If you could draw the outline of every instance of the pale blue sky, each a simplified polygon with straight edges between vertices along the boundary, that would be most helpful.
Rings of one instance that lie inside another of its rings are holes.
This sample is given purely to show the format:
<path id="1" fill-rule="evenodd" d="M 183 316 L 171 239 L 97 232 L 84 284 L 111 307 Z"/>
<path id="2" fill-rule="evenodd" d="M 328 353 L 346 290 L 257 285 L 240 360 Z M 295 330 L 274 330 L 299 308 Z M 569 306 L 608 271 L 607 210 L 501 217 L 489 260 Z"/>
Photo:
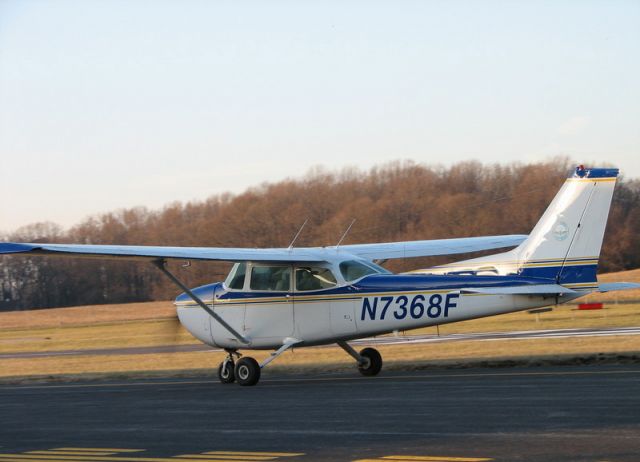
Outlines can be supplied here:
<path id="1" fill-rule="evenodd" d="M 446 164 L 472 158 L 488 162 L 531 161 L 563 154 L 587 163 L 607 161 L 620 167 L 628 177 L 640 177 L 640 2 L 636 1 L 293 1 L 56 1 L 0 0 L 0 230 L 8 231 L 30 222 L 50 220 L 68 227 L 90 214 L 139 205 L 158 207 L 175 200 L 201 199 L 223 191 L 239 192 L 260 182 L 300 176 L 318 164 L 334 170 L 347 166 L 368 167 L 397 159 Z"/>

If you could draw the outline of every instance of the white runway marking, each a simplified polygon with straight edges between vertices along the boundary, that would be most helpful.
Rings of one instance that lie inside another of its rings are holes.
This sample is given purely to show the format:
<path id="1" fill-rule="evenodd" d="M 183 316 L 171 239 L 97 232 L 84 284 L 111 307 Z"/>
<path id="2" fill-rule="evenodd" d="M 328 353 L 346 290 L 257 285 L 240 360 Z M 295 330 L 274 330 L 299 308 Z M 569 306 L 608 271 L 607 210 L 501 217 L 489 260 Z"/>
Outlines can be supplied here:
<path id="1" fill-rule="evenodd" d="M 585 336 L 640 335 L 640 327 L 624 327 L 622 328 L 594 329 L 567 329 L 495 332 L 474 333 L 462 334 L 452 334 L 440 336 L 434 335 L 406 335 L 394 337 L 383 337 L 369 338 L 352 341 L 356 345 L 361 343 L 382 345 L 395 344 L 430 343 L 471 340 L 491 341 L 498 340 L 530 339 L 543 338 L 561 338 Z"/>

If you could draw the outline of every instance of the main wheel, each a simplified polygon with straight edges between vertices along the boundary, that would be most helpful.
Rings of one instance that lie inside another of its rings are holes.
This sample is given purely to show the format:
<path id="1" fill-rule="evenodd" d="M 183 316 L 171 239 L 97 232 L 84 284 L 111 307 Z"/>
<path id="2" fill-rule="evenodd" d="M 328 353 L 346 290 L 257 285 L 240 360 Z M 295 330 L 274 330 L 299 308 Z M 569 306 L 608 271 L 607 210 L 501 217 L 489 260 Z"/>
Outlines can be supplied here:
<path id="1" fill-rule="evenodd" d="M 235 365 L 233 361 L 223 361 L 218 368 L 218 377 L 221 383 L 226 384 L 235 382 L 235 370 L 234 372 Z"/>
<path id="2" fill-rule="evenodd" d="M 254 385 L 259 381 L 261 372 L 260 366 L 254 358 L 248 357 L 243 357 L 242 359 L 238 360 L 235 366 L 235 376 L 238 384 L 242 386 L 250 386 Z"/>
<path id="3" fill-rule="evenodd" d="M 382 367 L 382 358 L 380 354 L 376 349 L 372 348 L 366 348 L 360 351 L 360 355 L 365 359 L 365 364 L 359 364 L 358 368 L 361 374 L 367 376 L 372 376 L 377 375 L 380 371 Z"/>

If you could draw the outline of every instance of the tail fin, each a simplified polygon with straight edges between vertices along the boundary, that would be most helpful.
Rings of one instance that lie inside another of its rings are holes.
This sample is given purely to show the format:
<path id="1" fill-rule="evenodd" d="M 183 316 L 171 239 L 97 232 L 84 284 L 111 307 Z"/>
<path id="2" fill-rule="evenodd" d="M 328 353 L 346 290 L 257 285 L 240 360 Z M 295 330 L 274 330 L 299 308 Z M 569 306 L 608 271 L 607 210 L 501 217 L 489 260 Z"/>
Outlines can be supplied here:
<path id="1" fill-rule="evenodd" d="M 572 177 L 568 178 L 527 239 L 515 250 L 519 263 L 519 273 L 525 276 L 553 279 L 559 284 L 579 287 L 597 284 L 596 274 L 598 261 L 615 184 L 618 173 L 618 169 L 585 169 L 580 165 Z"/>
<path id="2" fill-rule="evenodd" d="M 526 240 L 516 248 L 508 252 L 446 265 L 447 271 L 487 271 L 500 274 L 518 274 L 524 276 L 548 279 L 571 288 L 597 288 L 597 265 L 615 184 L 619 169 L 589 169 L 579 166 L 573 176 L 568 178 Z M 442 272 L 443 266 L 437 272 Z"/>

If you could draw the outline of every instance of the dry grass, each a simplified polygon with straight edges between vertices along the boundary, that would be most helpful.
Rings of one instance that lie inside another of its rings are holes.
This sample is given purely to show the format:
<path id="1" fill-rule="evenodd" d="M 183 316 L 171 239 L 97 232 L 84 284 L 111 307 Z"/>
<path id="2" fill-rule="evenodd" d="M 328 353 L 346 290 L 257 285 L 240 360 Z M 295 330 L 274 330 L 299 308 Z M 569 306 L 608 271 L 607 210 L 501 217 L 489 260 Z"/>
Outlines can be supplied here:
<path id="1" fill-rule="evenodd" d="M 627 290 L 615 292 L 601 293 L 596 293 L 583 298 L 581 301 L 588 302 L 631 302 L 640 301 L 640 289 L 636 289 L 634 290 Z M 631 282 L 640 283 L 640 269 L 625 271 L 598 275 L 598 279 L 600 283 L 608 282 Z"/>
<path id="2" fill-rule="evenodd" d="M 175 309 L 173 302 L 167 301 L 154 302 L 102 305 L 93 305 L 77 307 L 7 312 L 0 313 L 0 329 L 29 329 L 43 327 L 57 327 L 87 325 L 94 325 L 100 323 L 108 323 L 137 320 L 145 320 L 175 317 Z"/>
<path id="3" fill-rule="evenodd" d="M 11 330 L 0 330 L 0 353 L 57 351 L 68 350 L 82 350 L 155 346 L 168 345 L 195 344 L 200 343 L 185 330 L 175 318 L 157 320 L 135 321 L 105 324 L 72 326 L 53 328 L 46 328 Z"/>
<path id="4" fill-rule="evenodd" d="M 169 345 L 199 343 L 178 322 L 174 305 L 170 302 L 140 303 L 90 306 L 30 311 L 0 313 L 0 353 L 56 351 L 75 349 L 95 349 Z"/>
<path id="5" fill-rule="evenodd" d="M 105 305 L 18 312 L 0 313 L 0 353 L 31 352 L 152 346 L 199 343 L 178 324 L 172 302 L 152 302 L 118 305 Z M 387 365 L 405 364 L 409 361 L 424 364 L 436 361 L 462 362 L 471 359 L 528 358 L 537 356 L 584 355 L 603 353 L 627 353 L 640 351 L 640 336 L 577 338 L 533 340 L 472 341 L 431 344 L 379 346 Z M 0 377 L 36 376 L 66 374 L 109 373 L 128 371 L 171 371 L 190 370 L 211 371 L 221 360 L 224 354 L 217 352 L 179 353 L 26 358 L 0 360 Z M 573 305 L 565 305 L 537 316 L 522 312 L 440 326 L 440 335 L 459 333 L 590 327 L 611 327 L 640 326 L 640 304 L 623 304 L 607 303 L 605 310 L 591 311 L 577 311 Z M 304 369 L 330 370 L 352 368 L 353 362 L 342 350 L 332 347 L 295 350 L 280 357 L 270 368 L 291 370 Z M 601 276 L 602 281 L 640 281 L 640 270 Z M 640 299 L 640 291 L 625 291 L 624 299 Z M 411 332 L 436 333 L 436 327 Z M 260 360 L 267 356 L 267 352 L 256 352 L 255 357 Z"/>
<path id="6" fill-rule="evenodd" d="M 386 345 L 377 347 L 383 356 L 386 370 L 398 365 L 417 367 L 444 361 L 451 364 L 465 363 L 471 359 L 507 359 L 543 357 L 549 358 L 570 355 L 584 356 L 605 353 L 621 353 L 640 352 L 640 336 L 617 336 L 615 337 L 569 338 L 538 340 L 511 340 L 482 342 L 476 341 L 464 341 L 438 344 Z M 61 375 L 164 371 L 164 372 L 191 371 L 213 372 L 225 354 L 221 352 L 207 351 L 201 352 L 131 355 L 104 355 L 0 360 L 0 377 L 49 376 Z M 337 347 L 299 349 L 283 355 L 268 367 L 274 371 L 329 371 L 354 369 L 354 361 Z M 250 354 L 260 361 L 268 356 L 268 352 L 254 352 Z"/>

